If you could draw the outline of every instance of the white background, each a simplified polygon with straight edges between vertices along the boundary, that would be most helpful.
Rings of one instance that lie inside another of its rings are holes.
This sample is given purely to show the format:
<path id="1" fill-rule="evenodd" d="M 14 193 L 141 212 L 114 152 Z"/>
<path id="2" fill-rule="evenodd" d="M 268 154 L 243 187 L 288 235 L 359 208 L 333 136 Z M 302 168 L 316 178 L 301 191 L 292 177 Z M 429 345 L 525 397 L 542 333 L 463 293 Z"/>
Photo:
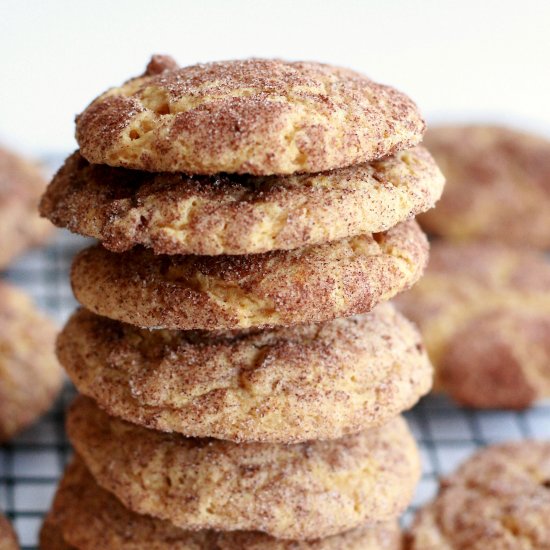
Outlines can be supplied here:
<path id="1" fill-rule="evenodd" d="M 76 147 L 73 136 L 73 118 L 100 92 L 142 71 L 151 53 L 172 53 L 182 66 L 200 61 L 257 56 L 275 56 L 291 59 L 312 59 L 344 65 L 360 70 L 377 80 L 395 85 L 413 97 L 430 120 L 496 120 L 548 132 L 550 128 L 550 0 L 491 0 L 431 1 L 407 0 L 364 1 L 355 0 L 316 1 L 280 0 L 273 2 L 246 0 L 231 1 L 121 0 L 56 0 L 52 1 L 0 0 L 0 140 L 29 153 L 66 152 Z"/>

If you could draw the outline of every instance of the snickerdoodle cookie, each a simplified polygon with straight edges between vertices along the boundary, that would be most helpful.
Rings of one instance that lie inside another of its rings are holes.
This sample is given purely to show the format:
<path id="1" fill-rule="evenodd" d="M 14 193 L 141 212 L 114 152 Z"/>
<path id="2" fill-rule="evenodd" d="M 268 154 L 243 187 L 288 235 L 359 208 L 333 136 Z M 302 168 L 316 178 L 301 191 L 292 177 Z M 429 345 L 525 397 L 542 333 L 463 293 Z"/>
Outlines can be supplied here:
<path id="1" fill-rule="evenodd" d="M 420 278 L 428 257 L 428 245 L 425 236 L 413 220 L 398 225 L 384 233 L 367 234 L 331 243 L 289 251 L 280 251 L 247 256 L 155 256 L 151 250 L 139 248 L 120 254 L 113 253 L 98 245 L 83 251 L 74 260 L 71 279 L 74 293 L 81 304 L 95 313 L 142 327 L 163 327 L 171 329 L 195 329 L 218 330 L 317 322 L 367 312 L 413 284 Z"/>
<path id="2" fill-rule="evenodd" d="M 364 233 L 381 232 L 434 206 L 442 191 L 444 178 L 426 149 L 418 147 L 375 162 L 317 174 L 259 177 L 233 175 L 189 176 L 182 174 L 154 173 L 90 164 L 77 152 L 70 157 L 54 178 L 42 200 L 40 212 L 57 225 L 100 240 L 106 248 L 120 253 L 140 243 L 161 254 L 195 254 L 204 255 L 260 253 L 280 249 L 291 249 L 338 240 Z"/>
<path id="3" fill-rule="evenodd" d="M 432 245 L 431 259 L 425 275 L 416 287 L 399 297 L 396 302 L 405 314 L 419 325 L 428 353 L 436 368 L 436 385 L 462 404 L 478 407 L 522 408 L 527 406 L 535 399 L 550 395 L 550 264 L 541 253 L 510 249 L 503 245 L 485 243 L 469 244 L 455 244 L 439 242 Z"/>
<path id="4" fill-rule="evenodd" d="M 432 369 L 416 329 L 389 304 L 382 304 L 368 314 L 315 325 L 299 325 L 295 327 L 220 333 L 142 329 L 100 317 L 82 308 L 74 314 L 58 337 L 58 357 L 80 392 L 93 398 L 111 414 L 154 429 L 179 432 L 189 436 L 212 437 L 237 441 L 295 442 L 316 439 L 332 439 L 382 424 L 415 404 L 432 386 Z"/>
<path id="5" fill-rule="evenodd" d="M 427 231 L 453 240 L 489 239 L 523 247 L 530 246 L 545 249 L 550 248 L 550 227 L 548 222 L 550 209 L 550 140 L 501 127 L 479 126 L 452 126 L 431 129 L 427 132 L 425 144 L 433 154 L 447 179 L 446 190 L 437 208 L 419 217 L 420 222 Z"/>
<path id="6" fill-rule="evenodd" d="M 43 243 L 51 233 L 52 227 L 47 221 L 40 219 L 37 210 L 39 199 L 46 186 L 46 181 L 36 166 L 0 146 L 0 269 L 6 267 L 15 257 L 29 248 Z"/>
<path id="7" fill-rule="evenodd" d="M 5 516 L 0 513 L 0 550 L 18 550 L 19 548 L 17 537 L 11 525 Z M 393 548 L 393 546 L 389 546 L 388 548 Z M 395 548 L 399 548 L 399 546 L 395 546 Z"/>
<path id="8" fill-rule="evenodd" d="M 76 450 L 101 486 L 113 493 L 130 509 L 167 520 L 184 529 L 213 529 L 222 531 L 249 530 L 265 532 L 277 538 L 306 540 L 330 536 L 372 522 L 393 520 L 408 504 L 421 471 L 415 443 L 403 419 L 397 417 L 385 426 L 328 442 L 315 441 L 293 445 L 256 443 L 240 444 L 214 439 L 196 439 L 150 430 L 110 417 L 87 398 L 79 397 L 70 410 L 67 423 L 68 434 Z"/>
<path id="9" fill-rule="evenodd" d="M 304 541 L 279 540 L 258 532 L 216 532 L 211 530 L 195 531 L 186 531 L 172 525 L 168 522 L 128 510 L 111 494 L 98 486 L 78 457 L 67 469 L 55 497 L 52 511 L 46 520 L 41 532 L 41 550 L 97 550 L 117 550 L 123 549 L 143 550 L 334 550 L 401 550 L 402 544 L 400 530 L 396 521 L 363 526 L 347 532 L 320 540 Z"/>
<path id="10" fill-rule="evenodd" d="M 0 282 L 0 441 L 5 441 L 30 424 L 50 407 L 61 386 L 62 380 L 62 371 L 54 355 L 54 348 L 56 328 L 50 320 L 36 310 L 35 306 L 25 294 L 3 282 Z"/>
<path id="11" fill-rule="evenodd" d="M 61 529 L 52 521 L 53 514 L 49 513 L 45 518 L 39 533 L 39 550 L 78 550 L 77 548 L 68 544 L 64 538 Z M 87 548 L 97 550 L 97 546 L 94 540 L 92 540 L 90 536 L 86 536 L 86 541 L 88 546 L 82 545 L 82 549 Z M 79 486 L 77 490 L 84 494 L 84 488 Z M 118 546 L 112 548 L 121 549 L 121 544 L 117 540 Z M 62 478 L 61 483 L 65 481 L 67 475 L 66 473 L 64 478 Z M 97 521 L 97 517 L 102 517 L 96 515 L 93 522 Z M 101 547 L 107 549 L 109 547 L 103 546 Z M 101 544 L 105 544 L 102 540 Z M 76 506 L 75 509 L 75 516 L 76 514 Z"/>
<path id="12" fill-rule="evenodd" d="M 550 548 L 550 442 L 521 441 L 487 448 L 477 453 L 459 468 L 457 472 L 442 481 L 440 492 L 433 502 L 420 511 L 411 530 L 411 550 L 542 550 Z"/>
<path id="13" fill-rule="evenodd" d="M 416 106 L 407 96 L 390 87 L 381 85 L 354 71 L 313 62 L 289 62 L 278 60 L 255 59 L 209 63 L 180 68 L 170 57 L 154 56 L 144 74 L 108 91 L 93 101 L 77 119 L 76 136 L 83 155 L 89 162 L 157 172 L 182 172 L 198 174 L 214 174 L 222 172 L 261 175 L 317 172 L 370 161 L 416 145 L 421 141 L 425 126 Z"/>

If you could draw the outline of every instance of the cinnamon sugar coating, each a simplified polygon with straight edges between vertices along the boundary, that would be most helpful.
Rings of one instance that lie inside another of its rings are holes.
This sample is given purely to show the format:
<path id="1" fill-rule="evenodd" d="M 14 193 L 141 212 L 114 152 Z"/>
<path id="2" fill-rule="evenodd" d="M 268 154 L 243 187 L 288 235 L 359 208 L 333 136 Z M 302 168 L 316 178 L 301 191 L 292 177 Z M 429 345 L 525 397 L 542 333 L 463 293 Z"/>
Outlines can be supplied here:
<path id="1" fill-rule="evenodd" d="M 45 518 L 39 533 L 39 546 L 40 550 L 78 550 L 77 548 L 68 544 L 63 537 L 62 531 L 57 525 L 53 523 L 52 514 L 48 513 Z M 93 546 L 88 546 L 88 548 L 96 550 L 95 542 Z M 84 492 L 84 488 L 80 486 L 77 490 Z M 90 540 L 88 538 L 88 544 L 90 544 Z M 117 549 L 121 547 L 118 545 Z"/>
<path id="2" fill-rule="evenodd" d="M 447 185 L 444 195 L 437 208 L 421 216 L 418 220 L 428 232 L 458 241 L 467 241 L 483 239 L 506 243 L 524 248 L 528 246 L 546 250 L 550 248 L 550 140 L 502 127 L 480 126 L 451 126 L 430 129 L 427 133 L 425 144 L 433 154 L 447 179 Z"/>
<path id="3" fill-rule="evenodd" d="M 0 513 L 0 550 L 18 550 L 19 546 L 16 535 L 12 527 L 7 519 Z"/>
<path id="4" fill-rule="evenodd" d="M 421 146 L 378 161 L 318 174 L 306 175 L 259 177 L 228 175 L 204 176 L 187 176 L 182 174 L 152 173 L 90 164 L 77 152 L 72 155 L 54 178 L 41 202 L 41 213 L 57 225 L 78 233 L 97 238 L 109 250 L 121 252 L 140 244 L 153 249 L 155 253 L 212 255 L 223 254 L 250 254 L 324 243 L 368 232 L 383 231 L 434 206 L 442 191 L 444 179 L 428 152 Z"/>
<path id="5" fill-rule="evenodd" d="M 146 73 L 106 92 L 91 103 L 76 121 L 76 137 L 83 155 L 89 162 L 156 172 L 182 172 L 195 174 L 240 173 L 263 175 L 324 171 L 377 159 L 416 145 L 421 141 L 425 126 L 416 106 L 407 96 L 388 86 L 381 85 L 354 71 L 313 62 L 288 62 L 280 60 L 256 59 L 226 61 L 176 68 L 173 60 L 158 58 L 151 63 Z"/>
<path id="6" fill-rule="evenodd" d="M 62 385 L 62 371 L 54 355 L 54 348 L 56 328 L 51 321 L 39 312 L 27 296 L 21 291 L 5 283 L 0 281 L 0 442 L 5 441 L 32 423 L 51 406 Z"/>
<path id="7" fill-rule="evenodd" d="M 542 550 L 550 547 L 550 443 L 525 440 L 520 442 L 492 446 L 478 452 L 459 468 L 457 472 L 442 480 L 440 491 L 435 500 L 419 512 L 412 527 L 410 537 L 410 550 L 444 549 L 449 550 Z"/>
<path id="8" fill-rule="evenodd" d="M 331 439 L 383 424 L 412 405 L 431 388 L 432 369 L 416 329 L 389 304 L 382 304 L 369 314 L 330 322 L 322 325 L 308 325 L 244 332 L 212 333 L 141 329 L 96 315 L 83 309 L 74 314 L 58 338 L 58 357 L 80 392 L 93 398 L 110 414 L 150 428 L 197 437 L 211 437 L 236 441 L 257 441 L 291 443 L 315 439 Z"/>
<path id="9" fill-rule="evenodd" d="M 402 550 L 402 541 L 399 527 L 396 521 L 364 526 L 332 537 L 310 541 L 291 541 L 279 540 L 258 532 L 246 532 L 184 531 L 165 521 L 134 513 L 127 509 L 112 495 L 98 486 L 78 457 L 67 469 L 55 497 L 52 511 L 46 520 L 41 532 L 41 550 L 118 550 L 122 548 L 131 550 L 340 550 Z"/>
<path id="10" fill-rule="evenodd" d="M 151 251 L 139 248 L 120 254 L 112 253 L 99 246 L 90 248 L 77 255 L 73 263 L 71 279 L 74 293 L 81 304 L 97 314 L 143 327 L 163 327 L 171 329 L 194 329 L 217 330 L 319 322 L 366 312 L 412 285 L 421 275 L 428 256 L 428 243 L 415 221 L 400 224 L 384 233 L 364 235 L 319 246 L 247 256 L 155 256 Z"/>
<path id="11" fill-rule="evenodd" d="M 542 254 L 523 250 L 514 250 L 503 245 L 486 243 L 458 244 L 435 242 L 432 246 L 430 262 L 424 276 L 415 288 L 399 297 L 395 302 L 405 315 L 418 324 L 429 355 L 436 368 L 436 386 L 447 392 L 459 403 L 474 407 L 515 409 L 527 407 L 536 399 L 550 396 L 550 264 Z"/>
<path id="12" fill-rule="evenodd" d="M 68 414 L 67 429 L 71 441 L 98 483 L 117 497 L 131 510 L 164 519 L 179 527 L 192 530 L 211 529 L 222 531 L 249 530 L 265 532 L 276 538 L 306 540 L 327 537 L 374 521 L 386 521 L 396 518 L 408 504 L 420 473 L 419 458 L 415 443 L 403 419 L 395 418 L 386 426 L 328 442 L 316 441 L 291 445 L 255 443 L 239 444 L 213 439 L 195 439 L 149 430 L 108 416 L 89 399 L 79 396 Z"/>
<path id="13" fill-rule="evenodd" d="M 0 269 L 4 268 L 17 256 L 29 248 L 42 244 L 46 241 L 52 231 L 51 225 L 46 220 L 41 220 L 36 211 L 40 196 L 46 187 L 46 181 L 37 167 L 4 148 L 0 147 Z"/>

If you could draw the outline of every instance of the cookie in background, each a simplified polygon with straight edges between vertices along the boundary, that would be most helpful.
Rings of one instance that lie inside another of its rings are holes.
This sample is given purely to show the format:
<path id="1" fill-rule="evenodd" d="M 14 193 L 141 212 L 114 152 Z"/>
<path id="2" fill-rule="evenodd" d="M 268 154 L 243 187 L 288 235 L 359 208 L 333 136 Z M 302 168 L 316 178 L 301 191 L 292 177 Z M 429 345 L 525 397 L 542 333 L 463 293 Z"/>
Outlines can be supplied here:
<path id="1" fill-rule="evenodd" d="M 19 548 L 17 537 L 11 525 L 7 519 L 0 512 L 0 550 L 18 550 Z"/>
<path id="2" fill-rule="evenodd" d="M 329 322 L 259 330 L 221 332 L 149 330 L 106 319 L 81 308 L 71 318 L 57 339 L 57 356 L 79 392 L 91 397 L 110 414 L 149 428 L 196 437 L 212 437 L 240 442 L 296 443 L 311 440 L 332 439 L 382 425 L 413 405 L 432 388 L 433 369 L 416 328 L 389 304 L 381 304 L 369 314 Z"/>
<path id="3" fill-rule="evenodd" d="M 3 147 L 0 147 L 0 269 L 6 268 L 13 259 L 28 249 L 43 244 L 52 233 L 52 227 L 47 221 L 40 218 L 37 210 L 39 199 L 46 186 L 46 181 L 37 166 Z"/>
<path id="4" fill-rule="evenodd" d="M 480 408 L 496 408 L 519 409 L 527 407 L 539 398 L 550 397 L 550 265 L 542 254 L 535 251 L 513 249 L 502 244 L 480 243 L 460 244 L 438 241 L 432 244 L 430 261 L 424 276 L 414 288 L 396 299 L 397 307 L 419 326 L 429 355 L 436 371 L 435 388 L 448 394 L 460 404 Z"/>
<path id="5" fill-rule="evenodd" d="M 52 322 L 37 310 L 32 302 L 23 292 L 0 281 L 0 443 L 6 441 L 33 422 L 50 407 L 61 388 L 63 379 L 62 372 L 54 354 L 56 328 Z"/>
<path id="6" fill-rule="evenodd" d="M 433 501 L 419 511 L 409 534 L 408 550 L 480 550 L 495 549 L 504 550 L 541 549 L 550 548 L 550 524 L 549 520 L 550 500 L 550 442 L 526 440 L 518 442 L 490 446 L 478 452 L 470 458 L 452 475 L 442 480 L 439 493 Z"/>
<path id="7" fill-rule="evenodd" d="M 529 247 L 545 250 L 550 249 L 550 141 L 544 138 L 499 126 L 467 125 L 463 126 L 446 126 L 431 128 L 426 132 L 424 144 L 431 152 L 447 180 L 444 194 L 437 207 L 419 216 L 418 221 L 429 234 L 454 241 L 490 240 L 524 248 Z"/>

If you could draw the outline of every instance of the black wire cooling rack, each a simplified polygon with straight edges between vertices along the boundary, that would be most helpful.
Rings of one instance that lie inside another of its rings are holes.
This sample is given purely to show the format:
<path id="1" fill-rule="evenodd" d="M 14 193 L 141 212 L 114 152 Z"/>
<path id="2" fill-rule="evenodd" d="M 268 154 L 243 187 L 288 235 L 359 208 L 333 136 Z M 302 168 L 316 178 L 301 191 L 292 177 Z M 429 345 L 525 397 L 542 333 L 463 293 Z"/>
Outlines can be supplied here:
<path id="1" fill-rule="evenodd" d="M 441 396 L 429 396 L 406 415 L 420 448 L 423 461 L 423 475 L 413 502 L 404 517 L 404 522 L 408 524 L 415 509 L 431 498 L 437 490 L 439 476 L 447 474 L 478 448 L 494 442 L 527 438 L 550 439 L 550 402 L 544 402 L 525 412 L 493 411 L 471 411 L 458 408 Z M 45 513 L 49 508 L 57 483 L 71 451 L 64 432 L 64 411 L 74 394 L 74 390 L 68 383 L 54 409 L 35 425 L 8 444 L 0 447 L 0 507 L 14 524 L 24 550 L 35 549 L 38 531 Z M 39 307 L 48 313 L 61 325 L 76 306 L 68 280 L 68 274 L 71 258 L 88 241 L 59 230 L 53 242 L 49 247 L 30 252 L 2 276 L 25 290 L 33 296 Z"/>

